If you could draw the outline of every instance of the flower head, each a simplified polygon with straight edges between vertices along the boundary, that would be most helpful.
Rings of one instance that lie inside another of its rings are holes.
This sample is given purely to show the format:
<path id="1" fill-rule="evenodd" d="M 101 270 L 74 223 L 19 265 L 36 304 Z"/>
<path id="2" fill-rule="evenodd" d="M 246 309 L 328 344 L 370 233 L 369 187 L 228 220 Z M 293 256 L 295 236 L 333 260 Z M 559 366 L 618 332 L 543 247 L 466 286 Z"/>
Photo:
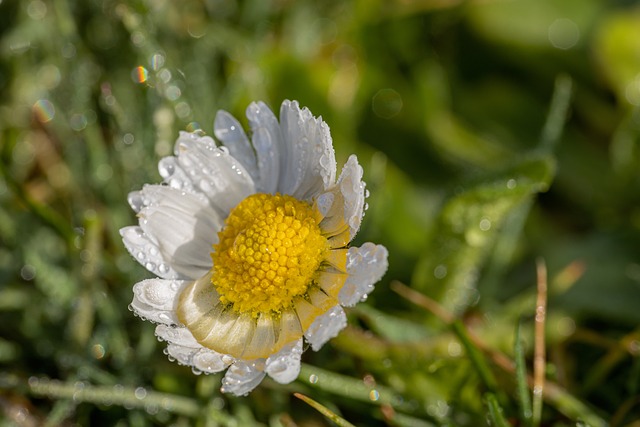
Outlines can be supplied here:
<path id="1" fill-rule="evenodd" d="M 132 308 L 136 314 L 157 324 L 156 335 L 168 343 L 166 354 L 197 372 L 213 373 L 228 369 L 223 379 L 222 391 L 240 395 L 248 394 L 267 375 L 281 383 L 292 382 L 299 374 L 303 339 L 316 351 L 347 325 L 343 308 L 364 300 L 387 269 L 387 249 L 368 242 L 359 247 L 347 247 L 358 231 L 364 212 L 365 186 L 356 156 L 350 156 L 337 181 L 335 157 L 328 125 L 295 102 L 286 101 L 281 105 L 280 122 L 264 103 L 252 103 L 246 110 L 253 136 L 250 141 L 235 118 L 223 111 L 218 112 L 214 125 L 216 138 L 225 145 L 218 147 L 212 138 L 198 133 L 181 133 L 175 145 L 175 155 L 161 159 L 158 170 L 165 181 L 160 185 L 145 185 L 142 190 L 129 194 L 129 203 L 139 217 L 139 226 L 124 227 L 121 231 L 125 245 L 131 254 L 156 277 L 134 284 Z"/>

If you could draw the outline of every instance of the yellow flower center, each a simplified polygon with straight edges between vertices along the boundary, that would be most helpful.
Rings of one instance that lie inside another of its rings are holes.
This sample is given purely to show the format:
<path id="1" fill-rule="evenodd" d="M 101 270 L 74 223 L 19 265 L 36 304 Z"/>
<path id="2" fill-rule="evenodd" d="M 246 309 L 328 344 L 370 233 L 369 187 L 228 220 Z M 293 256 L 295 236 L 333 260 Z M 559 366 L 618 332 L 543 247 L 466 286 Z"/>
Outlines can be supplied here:
<path id="1" fill-rule="evenodd" d="M 211 255 L 214 267 L 211 281 L 219 294 L 221 303 L 231 305 L 236 313 L 249 313 L 255 318 L 261 313 L 281 313 L 284 308 L 292 307 L 293 299 L 306 293 L 329 249 L 327 239 L 323 236 L 315 218 L 315 212 L 311 205 L 287 195 L 254 194 L 246 198 L 232 210 L 223 228 L 219 233 L 219 241 Z"/>

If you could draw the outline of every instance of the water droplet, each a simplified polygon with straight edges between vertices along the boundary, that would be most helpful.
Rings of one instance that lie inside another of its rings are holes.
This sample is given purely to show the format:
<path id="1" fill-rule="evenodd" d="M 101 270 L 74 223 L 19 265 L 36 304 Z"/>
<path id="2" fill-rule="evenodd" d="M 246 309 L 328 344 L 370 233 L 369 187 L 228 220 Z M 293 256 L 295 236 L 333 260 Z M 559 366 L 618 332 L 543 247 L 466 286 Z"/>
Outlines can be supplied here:
<path id="1" fill-rule="evenodd" d="M 151 272 L 153 272 L 155 270 L 156 266 L 156 264 L 151 262 L 147 262 L 145 265 L 145 268 Z"/>
<path id="2" fill-rule="evenodd" d="M 483 231 L 488 231 L 491 227 L 491 221 L 487 218 L 482 218 L 479 224 L 479 228 Z"/>
<path id="3" fill-rule="evenodd" d="M 369 397 L 371 401 L 377 401 L 379 398 L 379 392 L 376 390 L 374 389 L 369 392 Z"/>
<path id="4" fill-rule="evenodd" d="M 161 263 L 160 265 L 159 263 L 158 269 L 159 273 L 163 274 L 163 275 L 168 273 L 169 272 L 169 268 L 166 263 Z M 172 289 L 174 285 L 174 283 L 172 283 Z"/>
<path id="5" fill-rule="evenodd" d="M 514 189 L 517 185 L 517 183 L 515 179 L 509 179 L 507 182 L 507 188 L 510 189 Z"/>
<path id="6" fill-rule="evenodd" d="M 309 382 L 312 384 L 316 384 L 318 381 L 318 376 L 314 374 L 311 374 L 309 377 Z"/>

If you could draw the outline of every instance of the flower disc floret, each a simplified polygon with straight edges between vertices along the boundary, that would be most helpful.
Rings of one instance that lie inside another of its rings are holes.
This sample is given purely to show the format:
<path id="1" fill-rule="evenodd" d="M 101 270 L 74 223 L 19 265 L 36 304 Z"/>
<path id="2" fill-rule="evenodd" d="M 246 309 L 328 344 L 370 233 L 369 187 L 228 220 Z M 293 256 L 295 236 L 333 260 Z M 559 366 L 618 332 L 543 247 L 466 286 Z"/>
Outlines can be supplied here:
<path id="1" fill-rule="evenodd" d="M 212 257 L 214 268 L 211 281 L 219 295 L 221 303 L 231 305 L 237 313 L 249 313 L 255 318 L 261 313 L 276 314 L 291 306 L 294 299 L 306 293 L 328 251 L 328 244 L 317 223 L 315 212 L 310 204 L 287 195 L 254 194 L 243 200 L 231 211 L 222 230 L 218 233 L 219 243 L 215 245 Z"/>

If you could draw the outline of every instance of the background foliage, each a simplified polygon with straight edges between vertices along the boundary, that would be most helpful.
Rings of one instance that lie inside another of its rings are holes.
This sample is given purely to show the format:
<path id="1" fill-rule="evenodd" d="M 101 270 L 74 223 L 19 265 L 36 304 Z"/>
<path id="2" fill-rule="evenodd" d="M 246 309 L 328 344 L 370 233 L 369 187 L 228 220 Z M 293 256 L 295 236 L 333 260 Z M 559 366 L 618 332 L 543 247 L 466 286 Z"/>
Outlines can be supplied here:
<path id="1" fill-rule="evenodd" d="M 2 0 L 0 4 L 0 350 L 0 425 L 77 425 L 320 426 L 332 423 L 292 394 L 299 391 L 322 405 L 332 419 L 364 426 L 501 425 L 640 425 L 640 257 L 640 6 L 633 1 L 555 0 L 362 0 L 340 1 L 243 0 L 126 1 Z M 158 180 L 157 160 L 170 153 L 179 129 L 201 129 L 210 134 L 216 109 L 226 109 L 241 118 L 250 101 L 262 99 L 275 108 L 286 98 L 298 100 L 329 123 L 340 164 L 354 151 L 360 158 L 371 195 L 358 243 L 371 240 L 388 246 L 391 268 L 367 302 L 349 311 L 349 328 L 317 353 L 306 351 L 300 380 L 284 386 L 267 380 L 246 399 L 220 395 L 220 375 L 198 376 L 166 359 L 150 325 L 127 311 L 133 283 L 150 275 L 125 252 L 117 230 L 136 221 L 126 202 L 126 193 Z M 531 374 L 536 300 L 536 262 L 540 257 L 548 265 L 547 376 L 541 420 L 532 411 L 524 370 Z M 401 283 L 430 298 L 430 311 Z"/>

